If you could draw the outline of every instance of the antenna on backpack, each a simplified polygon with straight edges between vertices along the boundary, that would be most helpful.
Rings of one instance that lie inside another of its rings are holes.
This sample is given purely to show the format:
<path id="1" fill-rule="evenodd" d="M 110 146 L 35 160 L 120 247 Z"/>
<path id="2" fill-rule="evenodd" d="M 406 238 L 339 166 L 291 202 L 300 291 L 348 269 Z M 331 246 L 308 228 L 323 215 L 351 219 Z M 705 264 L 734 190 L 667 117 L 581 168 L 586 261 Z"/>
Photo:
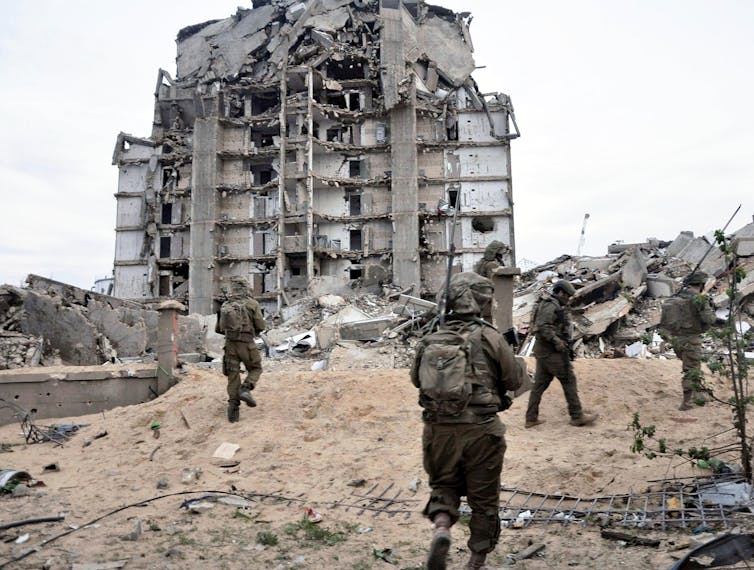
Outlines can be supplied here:
<path id="1" fill-rule="evenodd" d="M 441 297 L 438 309 L 439 315 L 439 324 L 442 330 L 445 326 L 445 322 L 449 298 L 449 290 L 452 273 L 453 262 L 455 254 L 455 234 L 458 212 L 460 208 L 460 201 L 461 189 L 459 188 L 456 194 L 450 238 L 448 257 L 448 263 L 444 293 Z"/>

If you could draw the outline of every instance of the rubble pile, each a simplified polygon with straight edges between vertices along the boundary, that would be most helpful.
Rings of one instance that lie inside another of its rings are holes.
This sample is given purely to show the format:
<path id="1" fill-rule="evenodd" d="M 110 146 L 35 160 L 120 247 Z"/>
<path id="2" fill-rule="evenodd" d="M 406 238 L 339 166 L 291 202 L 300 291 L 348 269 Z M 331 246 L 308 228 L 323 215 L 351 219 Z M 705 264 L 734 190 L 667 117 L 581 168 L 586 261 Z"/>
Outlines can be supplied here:
<path id="1" fill-rule="evenodd" d="M 652 239 L 640 244 L 612 244 L 604 257 L 562 256 L 523 274 L 516 288 L 513 304 L 513 324 L 522 339 L 518 354 L 529 356 L 534 343 L 527 337 L 535 305 L 557 279 L 566 279 L 577 288 L 572 300 L 575 348 L 578 357 L 595 358 L 635 357 L 642 358 L 674 358 L 672 350 L 659 333 L 662 300 L 677 293 L 684 279 L 698 264 L 709 277 L 705 288 L 721 323 L 727 319 L 729 269 L 722 254 L 704 238 L 683 232 L 671 243 Z M 0 287 L 0 369 L 61 363 L 79 365 L 99 364 L 115 359 L 148 355 L 156 344 L 157 313 L 147 306 L 102 295 L 31 275 L 28 279 L 29 288 L 22 289 L 7 285 Z M 270 359 L 306 357 L 315 360 L 312 369 L 343 368 L 406 368 L 412 363 L 415 345 L 436 304 L 386 287 L 381 294 L 361 293 L 347 298 L 332 294 L 302 298 L 283 308 L 261 340 Z M 734 233 L 734 244 L 745 278 L 738 284 L 741 319 L 737 325 L 743 334 L 754 327 L 754 222 Z M 208 329 L 214 330 L 214 324 L 190 317 L 180 317 L 181 352 L 206 352 Z M 713 335 L 704 335 L 707 352 L 720 350 Z"/>
<path id="2" fill-rule="evenodd" d="M 4 285 L 0 287 L 0 369 L 63 364 L 82 366 L 114 362 L 127 358 L 141 358 L 156 353 L 158 312 L 138 303 L 125 301 L 68 285 L 31 274 L 27 279 L 27 289 Z M 179 321 L 181 353 L 203 352 L 204 334 L 201 322 L 190 317 L 180 317 Z"/>
<path id="3" fill-rule="evenodd" d="M 515 293 L 513 315 L 514 325 L 524 337 L 528 331 L 536 303 L 557 279 L 566 279 L 577 288 L 571 304 L 574 327 L 575 350 L 579 357 L 605 358 L 625 356 L 667 358 L 675 355 L 656 330 L 660 321 L 662 299 L 678 292 L 685 277 L 701 262 L 700 269 L 710 276 L 705 288 L 721 320 L 727 318 L 729 269 L 721 252 L 705 238 L 696 237 L 690 232 L 682 232 L 672 243 L 653 239 L 637 244 L 612 244 L 605 257 L 585 257 L 563 256 L 529 271 L 523 275 Z M 754 227 L 753 222 L 733 234 L 740 262 L 748 276 L 739 285 L 743 322 L 742 327 L 748 329 L 754 321 L 754 259 L 751 255 Z M 525 339 L 521 352 L 528 355 L 533 347 L 530 339 Z M 714 351 L 714 339 L 705 337 L 707 351 Z"/>
<path id="4" fill-rule="evenodd" d="M 26 367 L 39 366 L 42 360 L 43 340 L 38 337 L 25 335 L 21 333 L 9 331 L 0 331 L 0 369 L 10 369 Z"/>

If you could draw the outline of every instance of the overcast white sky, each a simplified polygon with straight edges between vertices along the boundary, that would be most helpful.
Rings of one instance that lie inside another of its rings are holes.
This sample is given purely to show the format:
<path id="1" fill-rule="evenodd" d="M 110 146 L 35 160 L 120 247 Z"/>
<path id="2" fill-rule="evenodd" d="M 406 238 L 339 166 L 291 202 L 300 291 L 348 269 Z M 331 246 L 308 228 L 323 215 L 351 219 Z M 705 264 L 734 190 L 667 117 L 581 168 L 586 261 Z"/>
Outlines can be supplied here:
<path id="1" fill-rule="evenodd" d="M 471 28 L 479 70 L 474 74 L 483 92 L 502 91 L 511 95 L 522 136 L 512 143 L 517 257 L 543 262 L 577 249 L 584 213 L 590 213 L 583 255 L 602 255 L 613 241 L 635 242 L 650 237 L 673 239 L 682 229 L 704 234 L 723 225 L 739 203 L 744 205 L 731 230 L 751 222 L 754 211 L 754 46 L 754 2 L 743 0 L 434 0 L 436 4 L 475 15 Z M 114 252 L 117 169 L 110 163 L 117 132 L 147 137 L 151 131 L 154 86 L 160 66 L 175 74 L 175 35 L 184 26 L 231 15 L 244 0 L 133 0 L 121 3 L 88 0 L 4 1 L 0 23 L 0 193 L 2 204 L 0 227 L 0 283 L 20 284 L 28 273 L 36 273 L 87 288 L 111 272 Z"/>

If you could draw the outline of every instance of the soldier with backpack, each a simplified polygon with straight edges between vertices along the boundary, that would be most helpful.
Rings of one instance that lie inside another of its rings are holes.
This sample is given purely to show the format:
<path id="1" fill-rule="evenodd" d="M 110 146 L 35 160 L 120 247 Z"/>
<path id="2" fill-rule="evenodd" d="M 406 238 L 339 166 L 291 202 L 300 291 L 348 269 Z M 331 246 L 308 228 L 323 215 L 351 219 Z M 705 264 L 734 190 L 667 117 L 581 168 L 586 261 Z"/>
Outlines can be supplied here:
<path id="1" fill-rule="evenodd" d="M 231 282 L 231 291 L 218 313 L 216 332 L 225 335 L 225 341 L 223 363 L 223 374 L 227 376 L 228 406 L 227 413 L 228 421 L 232 423 L 239 421 L 241 400 L 251 407 L 257 406 L 251 392 L 255 387 L 262 373 L 261 356 L 254 342 L 255 337 L 267 328 L 261 307 L 251 296 L 247 280 L 242 277 L 232 277 Z M 246 379 L 241 383 L 240 365 L 242 361 L 247 371 Z"/>
<path id="2" fill-rule="evenodd" d="M 701 292 L 707 278 L 706 272 L 694 271 L 685 281 L 686 286 L 675 296 L 664 301 L 662 307 L 660 329 L 671 336 L 671 343 L 676 355 L 682 362 L 682 382 L 683 400 L 678 410 L 685 411 L 691 409 L 695 403 L 702 405 L 708 400 L 705 392 L 701 367 L 701 334 L 709 329 L 716 319 L 708 300 Z"/>
<path id="3" fill-rule="evenodd" d="M 435 528 L 427 563 L 428 570 L 442 570 L 446 568 L 450 542 L 450 528 L 459 518 L 460 497 L 465 495 L 472 510 L 468 546 L 471 553 L 466 569 L 483 569 L 486 555 L 495 548 L 501 530 L 498 513 L 500 480 L 506 444 L 504 436 L 505 427 L 496 414 L 512 405 L 506 392 L 515 390 L 522 384 L 513 352 L 500 333 L 481 317 L 489 314 L 494 290 L 491 281 L 475 273 L 465 272 L 453 276 L 447 291 L 445 325 L 439 329 L 435 318 L 428 334 L 420 340 L 411 372 L 411 381 L 419 390 L 419 402 L 423 409 L 423 463 L 429 478 L 431 494 L 423 512 L 434 524 Z"/>
<path id="4" fill-rule="evenodd" d="M 558 378 L 562 386 L 571 419 L 570 424 L 574 426 L 584 426 L 593 423 L 599 416 L 584 411 L 578 394 L 577 381 L 572 365 L 571 336 L 571 323 L 567 308 L 570 298 L 576 293 L 573 285 L 565 280 L 558 280 L 553 287 L 551 295 L 546 295 L 538 303 L 532 318 L 532 331 L 535 335 L 534 355 L 536 359 L 536 372 L 526 412 L 525 427 L 530 428 L 545 422 L 538 417 L 541 398 L 554 378 Z"/>

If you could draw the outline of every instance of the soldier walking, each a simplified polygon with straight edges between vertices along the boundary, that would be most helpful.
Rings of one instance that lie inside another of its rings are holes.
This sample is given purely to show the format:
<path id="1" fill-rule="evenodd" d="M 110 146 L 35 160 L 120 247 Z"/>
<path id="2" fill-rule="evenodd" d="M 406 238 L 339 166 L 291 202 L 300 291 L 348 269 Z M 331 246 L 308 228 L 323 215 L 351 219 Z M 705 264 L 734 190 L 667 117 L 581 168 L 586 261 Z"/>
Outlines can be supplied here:
<path id="1" fill-rule="evenodd" d="M 702 348 L 701 333 L 705 332 L 715 322 L 716 317 L 706 296 L 702 295 L 702 290 L 707 278 L 707 273 L 696 271 L 687 278 L 686 285 L 677 296 L 664 302 L 661 327 L 671 334 L 671 346 L 682 363 L 682 382 L 683 400 L 678 410 L 685 411 L 691 409 L 694 404 L 702 405 L 708 400 L 704 382 L 703 373 L 701 369 Z M 676 312 L 670 308 L 677 307 Z"/>
<path id="2" fill-rule="evenodd" d="M 231 292 L 218 313 L 216 332 L 225 335 L 225 341 L 223 361 L 223 374 L 227 376 L 228 407 L 227 412 L 228 421 L 234 423 L 239 421 L 241 401 L 254 408 L 257 404 L 251 393 L 254 389 L 262 373 L 261 355 L 254 342 L 255 336 L 264 331 L 267 327 L 260 305 L 251 295 L 247 280 L 242 277 L 232 277 L 231 282 Z M 241 383 L 241 361 L 247 370 L 246 379 Z"/>
<path id="3" fill-rule="evenodd" d="M 411 371 L 411 381 L 420 391 L 419 403 L 423 408 L 423 464 L 428 475 L 431 494 L 423 512 L 435 525 L 427 563 L 428 570 L 445 570 L 450 546 L 450 528 L 458 521 L 461 496 L 465 495 L 472 510 L 468 546 L 471 552 L 466 569 L 483 569 L 487 554 L 495 548 L 500 534 L 499 493 L 504 454 L 506 450 L 505 427 L 496 413 L 509 407 L 511 402 L 506 393 L 519 387 L 521 383 L 512 349 L 494 327 L 480 317 L 489 314 L 494 288 L 489 280 L 469 271 L 452 276 L 447 297 L 447 319 L 444 327 L 427 335 L 420 341 Z"/>
<path id="4" fill-rule="evenodd" d="M 539 407 L 543 395 L 554 378 L 558 379 L 562 386 L 568 407 L 568 412 L 571 418 L 570 423 L 574 426 L 584 426 L 593 423 L 599 416 L 584 411 L 578 394 L 577 381 L 572 365 L 571 338 L 571 323 L 567 308 L 570 298 L 576 293 L 573 285 L 565 280 L 560 280 L 553 286 L 552 295 L 544 296 L 535 310 L 533 329 L 535 336 L 534 354 L 536 359 L 536 370 L 525 418 L 525 427 L 530 428 L 545 422 L 539 418 Z"/>

